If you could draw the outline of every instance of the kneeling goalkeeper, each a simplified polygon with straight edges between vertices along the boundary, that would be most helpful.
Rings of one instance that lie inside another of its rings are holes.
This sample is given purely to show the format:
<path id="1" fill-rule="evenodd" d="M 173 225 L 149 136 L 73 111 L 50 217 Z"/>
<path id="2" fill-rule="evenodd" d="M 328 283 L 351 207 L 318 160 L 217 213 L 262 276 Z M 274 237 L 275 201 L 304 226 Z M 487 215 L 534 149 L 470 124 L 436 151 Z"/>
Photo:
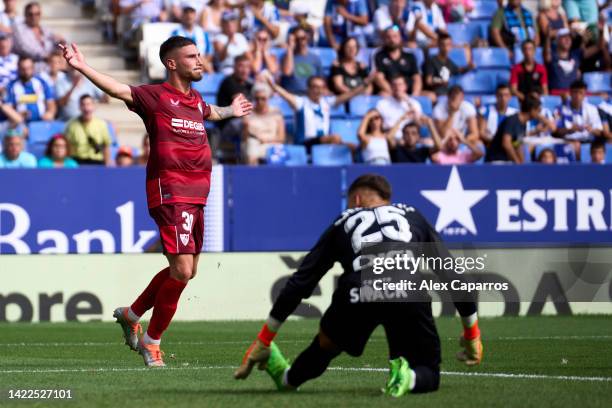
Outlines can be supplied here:
<path id="1" fill-rule="evenodd" d="M 412 242 L 437 243 L 438 256 L 450 256 L 436 232 L 420 213 L 413 208 L 402 204 L 390 204 L 391 186 L 383 176 L 369 174 L 357 178 L 349 188 L 349 207 L 323 234 L 315 246 L 307 255 L 299 268 L 291 277 L 275 302 L 267 320 L 256 339 L 246 352 L 241 365 L 234 374 L 235 379 L 246 379 L 255 365 L 267 371 L 279 390 L 295 389 L 307 381 L 323 374 L 332 360 L 343 351 L 354 357 L 361 355 L 369 338 L 376 327 L 382 325 L 385 331 L 389 350 L 390 372 L 384 391 L 387 395 L 399 397 L 409 392 L 428 392 L 437 390 L 439 386 L 441 354 L 439 337 L 435 326 L 429 296 L 425 301 L 396 303 L 378 302 L 361 302 L 354 289 L 360 287 L 360 273 L 354 270 L 355 259 L 360 256 L 364 243 L 391 242 Z M 319 332 L 290 367 L 273 340 L 282 324 L 304 298 L 309 297 L 320 280 L 336 261 L 342 264 L 344 272 L 340 278 L 330 306 L 321 319 Z M 456 356 L 469 365 L 479 364 L 483 354 L 478 325 L 476 303 L 472 299 L 454 302 L 461 317 L 464 330 L 460 340 L 462 349 Z"/>

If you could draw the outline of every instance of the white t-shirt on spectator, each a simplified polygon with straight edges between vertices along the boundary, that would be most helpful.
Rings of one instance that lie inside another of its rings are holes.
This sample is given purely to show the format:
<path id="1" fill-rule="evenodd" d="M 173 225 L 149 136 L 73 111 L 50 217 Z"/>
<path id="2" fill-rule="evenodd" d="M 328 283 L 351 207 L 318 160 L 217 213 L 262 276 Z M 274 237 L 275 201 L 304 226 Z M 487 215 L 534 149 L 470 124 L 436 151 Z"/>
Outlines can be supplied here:
<path id="1" fill-rule="evenodd" d="M 11 27 L 16 24 L 24 22 L 23 21 L 23 16 L 19 15 L 15 16 L 13 20 L 4 12 L 0 12 L 0 26 Z"/>
<path id="2" fill-rule="evenodd" d="M 136 8 L 131 12 L 130 17 L 133 24 L 139 24 L 149 20 L 152 20 L 158 18 L 164 8 L 164 0 L 150 0 Z M 130 7 L 140 2 L 140 0 L 120 0 L 119 7 Z"/>
<path id="3" fill-rule="evenodd" d="M 90 81 L 87 78 L 83 77 L 80 82 L 71 94 L 65 106 L 60 109 L 59 116 L 61 120 L 67 121 L 80 115 L 80 108 L 79 110 L 80 98 L 84 95 L 91 95 L 95 100 L 100 100 L 104 94 L 103 92 Z M 55 84 L 55 92 L 57 99 L 64 97 L 69 91 L 73 85 L 72 79 L 66 75 L 62 78 L 57 80 Z"/>
<path id="4" fill-rule="evenodd" d="M 249 45 L 248 41 L 244 35 L 240 33 L 236 33 L 227 49 L 227 56 L 223 61 L 219 61 L 219 68 L 223 74 L 230 75 L 233 73 L 234 61 L 235 57 L 242 55 L 249 50 Z M 229 40 L 226 34 L 220 34 L 216 36 L 214 41 L 224 46 L 228 43 Z"/>
<path id="5" fill-rule="evenodd" d="M 505 118 L 514 114 L 518 113 L 518 109 L 508 106 L 504 114 L 500 114 L 495 105 L 494 105 L 485 106 L 481 107 L 480 112 L 486 123 L 487 132 L 488 132 L 487 138 L 492 139 L 495 135 L 498 129 L 498 127 Z"/>
<path id="6" fill-rule="evenodd" d="M 452 127 L 460 132 L 461 134 L 466 135 L 468 128 L 468 120 L 476 117 L 476 110 L 473 104 L 464 100 L 461 104 L 458 112 L 454 116 Z M 437 120 L 447 120 L 449 115 L 448 112 L 448 99 L 444 99 L 437 103 L 433 110 L 433 118 Z"/>
<path id="7" fill-rule="evenodd" d="M 313 101 L 305 96 L 296 96 L 296 127 L 295 132 L 296 140 L 300 140 L 305 141 L 317 137 L 330 135 L 330 115 L 331 107 L 335 104 L 336 96 L 329 96 L 321 97 L 318 103 Z"/>
<path id="8" fill-rule="evenodd" d="M 568 103 L 557 108 L 556 113 L 558 120 L 557 126 L 568 129 L 574 126 L 583 127 L 589 126 L 595 130 L 602 130 L 603 126 L 601 120 L 597 107 L 583 100 L 582 109 L 578 110 L 573 110 Z M 566 140 L 587 141 L 592 138 L 590 131 L 584 130 L 564 135 Z"/>
<path id="9" fill-rule="evenodd" d="M 17 54 L 11 53 L 5 57 L 0 56 L 0 88 L 6 88 L 9 82 L 17 77 L 17 68 L 19 57 Z"/>
<path id="10" fill-rule="evenodd" d="M 382 5 L 375 11 L 373 19 L 375 29 L 379 31 L 383 31 L 390 27 L 393 23 L 389 9 L 388 5 Z M 408 20 L 410 13 L 408 9 L 405 9 L 402 16 L 402 19 Z M 402 29 L 405 27 L 399 27 Z"/>
<path id="11" fill-rule="evenodd" d="M 422 113 L 422 109 L 419 102 L 415 99 L 408 96 L 404 99 L 399 101 L 392 97 L 387 97 L 380 100 L 376 106 L 376 110 L 381 114 L 383 121 L 383 126 L 386 130 L 392 128 L 401 117 L 407 112 L 411 110 L 414 111 L 416 116 L 420 116 Z M 402 139 L 402 127 L 411 122 L 411 119 L 405 119 L 395 135 L 396 139 Z"/>
<path id="12" fill-rule="evenodd" d="M 411 8 L 411 12 L 406 25 L 406 30 L 409 32 L 413 31 L 416 23 L 416 18 L 419 14 L 422 16 L 421 21 L 427 25 L 433 33 L 438 29 L 446 29 L 446 24 L 441 10 L 437 4 L 434 2 L 429 10 L 422 2 L 414 2 Z M 420 31 L 417 31 L 416 38 L 418 43 L 428 42 L 428 37 Z"/>

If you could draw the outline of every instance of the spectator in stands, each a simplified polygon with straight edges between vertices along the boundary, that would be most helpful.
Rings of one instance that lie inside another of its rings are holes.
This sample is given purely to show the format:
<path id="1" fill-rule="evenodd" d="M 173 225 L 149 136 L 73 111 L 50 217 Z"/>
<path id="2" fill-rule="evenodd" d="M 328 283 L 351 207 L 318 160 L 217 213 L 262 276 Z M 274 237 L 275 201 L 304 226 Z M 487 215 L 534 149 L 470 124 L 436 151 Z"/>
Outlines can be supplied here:
<path id="1" fill-rule="evenodd" d="M 279 35 L 280 31 L 279 20 L 280 22 L 280 15 L 277 8 L 272 3 L 261 0 L 246 0 L 243 12 L 244 16 L 242 20 L 242 32 L 246 35 L 248 39 L 253 39 L 256 33 L 262 29 L 265 29 L 270 35 L 273 40 Z"/>
<path id="2" fill-rule="evenodd" d="M 130 167 L 135 164 L 133 154 L 132 148 L 128 146 L 121 146 L 117 151 L 115 158 L 115 163 L 116 167 Z"/>
<path id="3" fill-rule="evenodd" d="M 48 141 L 46 150 L 45 151 L 45 156 L 39 160 L 38 165 L 39 168 L 78 168 L 78 163 L 70 157 L 70 152 L 67 139 L 63 134 L 56 134 Z"/>
<path id="4" fill-rule="evenodd" d="M 547 65 L 550 93 L 554 95 L 566 94 L 571 84 L 581 77 L 580 66 L 583 57 L 583 53 L 581 49 L 576 49 L 572 50 L 572 40 L 570 30 L 566 29 L 560 29 L 557 34 L 557 41 L 556 50 L 552 52 L 550 38 L 546 38 L 543 50 L 544 61 Z"/>
<path id="5" fill-rule="evenodd" d="M 37 161 L 35 156 L 28 152 L 24 152 L 24 138 L 22 133 L 17 129 L 12 129 L 7 132 L 2 141 L 3 143 L 3 148 L 2 153 L 0 156 L 0 168 L 37 168 Z"/>
<path id="6" fill-rule="evenodd" d="M 452 76 L 462 74 L 474 68 L 474 65 L 471 59 L 471 51 L 467 46 L 465 50 L 468 54 L 468 66 L 459 68 L 450 58 L 449 54 L 452 48 L 452 39 L 447 33 L 441 33 L 438 38 L 438 49 L 439 51 L 437 55 L 428 57 L 424 65 L 424 86 L 427 91 L 422 93 L 429 97 L 434 103 L 440 95 L 447 95 L 449 82 Z"/>
<path id="7" fill-rule="evenodd" d="M 439 33 L 446 32 L 446 24 L 441 8 L 432 0 L 421 0 L 413 3 L 411 11 L 406 28 L 411 46 L 416 45 L 420 47 L 432 47 L 436 46 Z"/>
<path id="8" fill-rule="evenodd" d="M 29 57 L 36 62 L 43 62 L 52 52 L 56 51 L 56 44 L 64 41 L 63 37 L 55 34 L 45 27 L 40 25 L 42 12 L 40 4 L 36 2 L 31 2 L 26 5 L 24 10 L 25 18 L 24 23 L 17 24 L 14 28 L 14 52 L 23 57 Z"/>
<path id="9" fill-rule="evenodd" d="M 208 2 L 208 0 L 171 0 L 170 7 L 170 14 L 171 20 L 180 22 L 183 21 L 184 15 L 187 8 L 195 10 L 194 11 L 197 21 L 200 21 L 202 14 L 204 8 Z"/>
<path id="10" fill-rule="evenodd" d="M 150 152 L 150 143 L 149 136 L 146 132 L 142 138 L 141 149 L 141 155 L 138 157 L 137 162 L 138 165 L 146 165 L 147 164 Z"/>
<path id="11" fill-rule="evenodd" d="M 596 164 L 606 164 L 606 144 L 601 140 L 595 140 L 592 144 L 591 142 L 590 151 L 591 163 Z"/>
<path id="12" fill-rule="evenodd" d="M 208 33 L 212 36 L 214 36 L 221 33 L 222 17 L 223 13 L 227 11 L 226 2 L 225 0 L 210 0 L 208 4 L 204 7 L 201 15 L 201 19 L 200 24 L 204 29 Z"/>
<path id="13" fill-rule="evenodd" d="M 135 31 L 143 24 L 147 22 L 157 22 L 166 21 L 168 17 L 165 7 L 164 0 L 120 0 L 119 4 L 121 14 L 129 16 L 131 22 L 132 30 Z"/>
<path id="14" fill-rule="evenodd" d="M 389 145 L 391 146 L 391 154 L 394 163 L 424 163 L 430 158 L 431 154 L 435 153 L 441 148 L 439 136 L 432 119 L 425 116 L 419 116 L 416 121 L 408 112 L 397 121 L 392 129 L 387 133 Z M 420 138 L 420 126 L 426 126 L 429 130 L 432 136 L 433 146 L 418 145 Z M 399 141 L 394 135 L 400 127 L 402 136 Z M 402 123 L 405 123 L 402 128 Z"/>
<path id="15" fill-rule="evenodd" d="M 275 55 L 271 50 L 271 42 L 270 35 L 267 30 L 263 29 L 257 32 L 255 36 L 251 42 L 249 54 L 248 55 L 252 65 L 252 72 L 256 75 L 265 70 L 269 72 L 275 77 L 279 71 L 279 63 Z"/>
<path id="16" fill-rule="evenodd" d="M 81 115 L 69 121 L 66 126 L 65 135 L 70 144 L 70 148 L 73 158 L 80 164 L 104 165 L 111 166 L 111 160 L 110 147 L 112 143 L 108 125 L 105 121 L 94 116 L 95 110 L 95 103 L 93 98 L 89 95 L 83 95 L 80 99 L 80 107 Z"/>
<path id="17" fill-rule="evenodd" d="M 231 75 L 233 71 L 234 63 L 235 58 L 244 54 L 249 51 L 249 44 L 247 39 L 242 33 L 238 32 L 239 28 L 239 15 L 234 11 L 227 11 L 223 13 L 222 22 L 222 33 L 216 36 L 214 40 L 215 55 L 219 71 L 226 75 Z"/>
<path id="18" fill-rule="evenodd" d="M 533 40 L 537 46 L 540 44 L 539 37 L 535 22 L 530 11 L 521 5 L 522 0 L 509 0 L 507 6 L 500 8 L 494 16 L 491 24 L 490 31 L 491 36 L 490 43 L 494 46 L 507 49 L 511 60 L 514 60 L 514 46 L 528 39 Z"/>
<path id="19" fill-rule="evenodd" d="M 561 0 L 540 0 L 540 10 L 537 18 L 539 31 L 543 39 L 546 37 L 553 39 L 557 38 L 557 34 L 559 30 L 564 28 L 569 29 L 569 26 L 566 13 L 561 4 Z"/>
<path id="20" fill-rule="evenodd" d="M 18 62 L 18 78 L 10 82 L 7 89 L 6 101 L 12 105 L 23 117 L 26 122 L 43 120 L 49 121 L 54 120 L 57 110 L 55 95 L 53 91 L 45 81 L 38 76 L 34 76 L 34 64 L 32 59 L 28 57 L 21 57 Z"/>
<path id="21" fill-rule="evenodd" d="M 474 105 L 464 99 L 464 94 L 463 89 L 459 86 L 452 86 L 449 90 L 447 99 L 439 101 L 435 106 L 433 112 L 433 117 L 437 130 L 444 139 L 453 134 L 457 131 L 467 140 L 471 142 L 478 142 L 479 136 L 476 112 Z"/>
<path id="22" fill-rule="evenodd" d="M 471 12 L 474 8 L 474 0 L 437 0 L 436 2 L 443 12 L 444 17 L 446 22 L 451 23 L 464 23 L 467 19 L 467 14 Z"/>
<path id="23" fill-rule="evenodd" d="M 273 79 L 270 75 L 264 75 L 272 89 L 288 102 L 296 114 L 296 131 L 294 136 L 296 141 L 304 144 L 309 151 L 313 145 L 322 144 L 338 144 L 343 142 L 338 135 L 331 134 L 330 129 L 330 112 L 332 107 L 338 106 L 347 102 L 355 96 L 364 92 L 371 81 L 370 77 L 360 86 L 347 93 L 337 96 L 324 96 L 327 89 L 325 78 L 317 76 L 309 77 L 308 84 L 307 96 L 299 96 L 291 93 L 275 83 Z"/>
<path id="24" fill-rule="evenodd" d="M 308 46 L 314 46 L 315 30 L 314 26 L 310 24 L 308 20 L 310 12 L 310 6 L 305 3 L 299 3 L 292 7 L 293 15 L 293 21 L 291 21 L 289 31 L 292 32 L 298 27 L 302 28 L 306 32 L 308 36 Z"/>
<path id="25" fill-rule="evenodd" d="M 250 98 L 253 86 L 251 79 L 252 70 L 251 61 L 247 55 L 239 55 L 234 61 L 233 73 L 225 77 L 219 87 L 217 94 L 217 103 L 221 106 L 228 106 L 237 95 L 242 94 Z M 241 118 L 233 118 L 217 122 L 217 126 L 221 132 L 221 138 L 227 141 L 239 140 L 243 132 L 242 127 L 243 122 Z"/>
<path id="26" fill-rule="evenodd" d="M 377 111 L 380 112 L 383 118 L 383 128 L 388 129 L 393 128 L 399 119 L 404 117 L 404 120 L 398 125 L 394 134 L 396 139 L 401 139 L 403 126 L 407 123 L 417 120 L 422 114 L 422 109 L 420 103 L 412 97 L 408 96 L 407 91 L 406 81 L 404 76 L 398 75 L 391 80 L 391 95 L 379 100 L 376 106 Z"/>
<path id="27" fill-rule="evenodd" d="M 520 101 L 524 100 L 526 96 L 535 94 L 542 95 L 548 95 L 548 77 L 546 69 L 543 64 L 538 64 L 535 59 L 536 49 L 535 43 L 531 40 L 525 40 L 521 46 L 524 58 L 522 62 L 512 66 L 510 83 L 512 94 L 518 97 Z"/>
<path id="28" fill-rule="evenodd" d="M 556 154 L 553 149 L 549 148 L 545 148 L 540 151 L 540 152 L 537 158 L 537 162 L 543 164 L 556 164 L 557 158 Z"/>
<path id="29" fill-rule="evenodd" d="M 528 96 L 521 104 L 521 108 L 519 113 L 507 117 L 500 125 L 497 132 L 486 151 L 485 162 L 502 163 L 511 163 L 520 164 L 524 162 L 522 144 L 527 131 L 527 124 L 530 120 L 537 119 L 541 119 L 541 103 L 539 99 Z"/>
<path id="30" fill-rule="evenodd" d="M 19 15 L 17 11 L 17 0 L 4 0 L 4 11 L 0 12 L 0 32 L 11 34 L 15 25 L 22 22 L 23 20 L 22 16 Z"/>
<path id="31" fill-rule="evenodd" d="M 402 46 L 402 40 L 399 27 L 393 26 L 385 30 L 384 37 L 384 45 L 374 55 L 373 59 L 377 74 L 375 78 L 375 83 L 381 93 L 387 95 L 392 92 L 390 82 L 393 77 L 400 75 L 404 77 L 408 92 L 415 96 L 420 95 L 422 87 L 422 83 L 416 59 L 413 54 L 406 52 Z"/>
<path id="32" fill-rule="evenodd" d="M 387 134 L 383 128 L 382 116 L 376 109 L 372 109 L 363 117 L 358 130 L 358 136 L 360 143 L 361 153 L 364 163 L 372 165 L 386 165 L 391 163 L 391 159 Z"/>
<path id="33" fill-rule="evenodd" d="M 367 0 L 328 0 L 326 5 L 325 16 L 323 21 L 325 34 L 327 41 L 332 48 L 338 50 L 343 39 L 350 37 L 355 37 L 361 46 L 366 46 L 366 36 L 365 27 L 369 22 Z"/>
<path id="34" fill-rule="evenodd" d="M 584 23 L 587 25 L 597 25 L 598 17 L 599 12 L 597 2 L 593 0 L 564 0 L 563 2 L 564 8 L 567 13 L 567 17 L 571 25 L 573 22 Z"/>
<path id="35" fill-rule="evenodd" d="M 268 85 L 260 82 L 255 84 L 252 91 L 254 102 L 254 108 L 251 114 L 243 118 L 243 152 L 245 152 L 245 160 L 248 165 L 256 165 L 265 159 L 267 150 L 271 146 L 278 144 L 284 144 L 286 140 L 285 129 L 285 123 L 283 117 L 278 109 L 270 106 L 268 102 L 272 92 Z"/>
<path id="36" fill-rule="evenodd" d="M 577 80 L 571 84 L 570 91 L 570 100 L 565 102 L 556 109 L 555 113 L 555 117 L 557 121 L 557 129 L 555 135 L 575 144 L 576 153 L 579 155 L 580 149 L 579 144 L 582 142 L 589 142 L 596 138 L 602 138 L 603 134 L 603 128 L 597 107 L 591 104 L 585 100 L 586 94 L 586 85 L 583 81 Z"/>
<path id="37" fill-rule="evenodd" d="M 483 152 L 478 145 L 476 141 L 472 140 L 466 140 L 464 136 L 458 131 L 453 128 L 451 131 L 441 143 L 442 146 L 439 152 L 432 154 L 431 159 L 433 163 L 445 165 L 467 164 L 476 162 L 478 160 L 483 156 Z M 468 150 L 459 148 L 462 144 L 468 147 Z"/>
<path id="38" fill-rule="evenodd" d="M 204 73 L 210 73 L 214 72 L 214 68 L 212 64 L 214 51 L 209 35 L 201 26 L 197 25 L 196 10 L 197 9 L 187 6 L 182 9 L 180 20 L 181 26 L 175 29 L 171 34 L 171 36 L 180 36 L 188 38 L 194 41 L 199 52 L 200 52 L 203 69 Z"/>
<path id="39" fill-rule="evenodd" d="M 406 5 L 406 0 L 390 0 L 388 5 L 380 5 L 374 14 L 374 26 L 379 38 L 383 38 L 386 29 L 392 26 L 400 27 L 402 35 L 404 41 L 408 41 L 407 32 L 404 30 L 407 25 L 410 14 L 410 10 Z"/>
<path id="40" fill-rule="evenodd" d="M 62 70 L 65 61 L 60 53 L 56 52 L 51 53 L 46 61 L 46 70 L 40 73 L 40 77 L 53 89 L 55 90 L 57 82 L 66 79 L 66 73 Z"/>
<path id="41" fill-rule="evenodd" d="M 308 33 L 301 27 L 297 27 L 288 35 L 288 45 L 287 50 L 282 59 L 281 76 L 281 86 L 291 93 L 302 95 L 306 93 L 308 79 L 313 76 L 322 76 L 323 72 L 321 58 L 310 50 L 308 45 L 309 41 Z"/>
<path id="42" fill-rule="evenodd" d="M 67 75 L 65 75 L 56 82 L 55 91 L 60 112 L 59 118 L 64 121 L 70 120 L 76 117 L 81 113 L 80 108 L 81 99 L 84 95 L 88 95 L 95 99 L 96 101 L 106 103 L 109 101 L 109 97 L 79 72 L 69 67 Z"/>
<path id="43" fill-rule="evenodd" d="M 338 53 L 338 59 L 332 63 L 330 78 L 330 89 L 336 94 L 340 94 L 345 93 L 363 84 L 368 75 L 368 71 L 367 66 L 356 59 L 359 53 L 359 44 L 356 39 L 351 36 L 342 41 Z M 367 94 L 372 94 L 372 88 L 370 85 L 365 92 Z"/>
<path id="44" fill-rule="evenodd" d="M 19 56 L 12 52 L 13 41 L 10 35 L 0 31 L 0 90 L 6 89 L 10 81 L 14 80 L 17 76 L 17 71 Z"/>
<path id="45" fill-rule="evenodd" d="M 519 113 L 516 108 L 509 106 L 510 101 L 512 97 L 510 89 L 507 84 L 499 84 L 496 90 L 496 102 L 492 105 L 481 106 L 479 110 L 479 132 L 481 140 L 486 144 L 489 143 L 497 132 L 499 126 L 506 117 Z"/>

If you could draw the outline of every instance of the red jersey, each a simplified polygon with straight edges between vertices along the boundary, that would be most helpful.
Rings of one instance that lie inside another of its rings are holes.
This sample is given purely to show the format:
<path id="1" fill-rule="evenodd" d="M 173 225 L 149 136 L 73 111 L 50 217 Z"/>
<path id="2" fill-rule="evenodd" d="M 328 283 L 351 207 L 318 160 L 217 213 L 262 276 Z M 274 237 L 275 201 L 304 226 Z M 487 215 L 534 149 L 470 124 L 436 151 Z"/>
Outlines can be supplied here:
<path id="1" fill-rule="evenodd" d="M 212 166 L 210 149 L 203 121 L 210 116 L 211 108 L 203 100 L 198 92 L 192 90 L 186 95 L 168 84 L 164 83 L 157 85 L 130 86 L 134 105 L 128 105 L 129 109 L 137 113 L 144 121 L 150 140 L 150 153 L 147 165 L 146 186 L 148 207 L 153 208 L 163 204 L 180 203 L 205 204 L 209 191 Z"/>

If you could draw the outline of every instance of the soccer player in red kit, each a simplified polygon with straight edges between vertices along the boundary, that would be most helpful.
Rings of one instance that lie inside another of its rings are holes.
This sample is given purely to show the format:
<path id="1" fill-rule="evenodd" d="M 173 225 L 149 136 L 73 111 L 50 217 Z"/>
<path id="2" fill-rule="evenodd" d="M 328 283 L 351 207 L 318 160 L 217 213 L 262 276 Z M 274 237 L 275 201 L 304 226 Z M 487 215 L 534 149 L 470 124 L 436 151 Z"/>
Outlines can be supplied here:
<path id="1" fill-rule="evenodd" d="M 203 244 L 204 224 L 203 210 L 209 191 L 212 166 L 210 148 L 203 120 L 216 121 L 248 115 L 252 109 L 251 103 L 242 95 L 236 96 L 230 106 L 222 107 L 207 104 L 198 92 L 191 89 L 191 82 L 201 80 L 203 71 L 201 56 L 192 40 L 174 35 L 160 46 L 160 57 L 167 70 L 167 81 L 161 84 L 136 86 L 126 85 L 90 67 L 76 45 L 70 47 L 60 46 L 67 63 L 80 72 L 106 93 L 125 102 L 129 109 L 137 113 L 143 120 L 150 138 L 150 155 L 147 165 L 146 188 L 149 213 L 158 225 L 165 255 L 170 265 L 158 273 L 130 307 L 120 307 L 115 310 L 114 316 L 122 327 L 127 346 L 143 355 L 145 366 L 164 367 L 160 347 L 160 339 L 173 317 L 181 294 L 190 279 L 196 276 L 199 254 Z M 153 312 L 146 334 L 141 338 L 137 337 L 140 327 L 139 320 L 144 313 L 152 307 Z"/>

